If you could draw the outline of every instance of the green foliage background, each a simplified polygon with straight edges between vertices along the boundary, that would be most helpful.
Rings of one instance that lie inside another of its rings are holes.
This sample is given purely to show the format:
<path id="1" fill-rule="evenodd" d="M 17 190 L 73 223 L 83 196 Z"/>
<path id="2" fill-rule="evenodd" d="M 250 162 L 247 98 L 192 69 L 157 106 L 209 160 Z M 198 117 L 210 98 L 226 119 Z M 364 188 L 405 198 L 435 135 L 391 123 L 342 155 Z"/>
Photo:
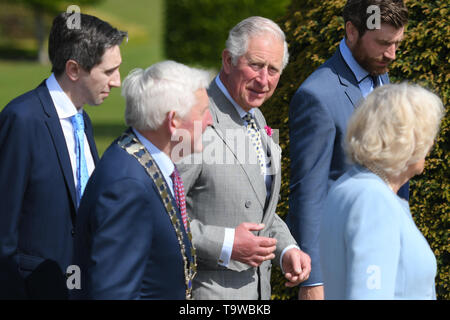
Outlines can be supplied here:
<path id="1" fill-rule="evenodd" d="M 219 69 L 221 65 L 221 54 L 230 29 L 240 21 L 250 16 L 258 15 L 273 19 L 280 18 L 284 13 L 291 0 L 179 0 L 166 0 L 166 30 L 165 45 L 167 58 L 191 65 L 201 65 L 205 67 Z"/>
<path id="2" fill-rule="evenodd" d="M 435 92 L 441 97 L 446 108 L 446 115 L 443 121 L 440 135 L 434 148 L 427 160 L 424 174 L 411 180 L 410 203 L 414 220 L 428 241 L 438 260 L 438 274 L 436 278 L 437 299 L 450 299 L 449 282 L 449 247 L 448 236 L 450 212 L 449 208 L 450 192 L 449 169 L 450 165 L 449 146 L 449 133 L 450 129 L 448 109 L 450 74 L 450 45 L 449 2 L 436 0 L 405 0 L 410 16 L 405 38 L 398 51 L 397 57 L 390 70 L 391 82 L 397 82 L 405 80 L 423 85 Z M 282 169 L 282 185 L 281 200 L 278 205 L 278 213 L 283 217 L 287 214 L 288 206 L 290 167 L 289 152 L 288 106 L 296 89 L 315 69 L 332 56 L 344 34 L 344 24 L 342 16 L 342 8 L 347 0 L 292 0 L 286 16 L 278 21 L 286 34 L 291 56 L 290 61 L 282 76 L 277 90 L 272 98 L 262 108 L 269 126 L 280 130 L 280 144 L 283 150 Z M 291 299 L 296 297 L 297 292 L 284 287 L 282 276 L 278 270 L 272 274 L 272 299 Z"/>

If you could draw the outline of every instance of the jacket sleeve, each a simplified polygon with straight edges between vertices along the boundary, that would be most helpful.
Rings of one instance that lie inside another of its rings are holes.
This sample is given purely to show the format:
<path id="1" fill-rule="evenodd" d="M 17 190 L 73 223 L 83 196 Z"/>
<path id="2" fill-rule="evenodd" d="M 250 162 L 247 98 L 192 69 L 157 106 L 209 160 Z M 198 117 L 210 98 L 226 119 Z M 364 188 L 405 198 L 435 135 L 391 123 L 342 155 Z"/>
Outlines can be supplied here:
<path id="1" fill-rule="evenodd" d="M 30 147 L 32 130 L 32 123 L 25 118 L 11 111 L 6 108 L 0 115 L 0 257 L 11 257 L 16 253 L 18 245 L 18 238 L 19 220 L 22 210 L 22 206 L 29 176 L 31 157 Z"/>
<path id="2" fill-rule="evenodd" d="M 222 250 L 225 234 L 225 228 L 223 227 L 205 224 L 198 219 L 196 219 L 191 216 L 190 225 L 193 235 L 193 244 L 197 251 L 199 259 L 204 263 L 214 268 L 216 268 L 218 264 Z M 181 163 L 177 164 L 177 168 L 179 169 L 183 181 L 185 192 L 187 209 L 189 213 L 195 204 L 193 204 L 189 196 L 190 191 L 195 187 L 195 184 L 201 173 L 202 169 L 201 161 L 195 161 L 195 154 L 188 157 Z"/>
<path id="3" fill-rule="evenodd" d="M 150 191 L 139 181 L 127 177 L 110 185 L 100 192 L 97 198 L 92 201 L 93 205 L 87 205 L 87 198 L 83 198 L 78 214 L 79 218 L 77 226 L 76 255 L 81 258 L 81 265 L 87 269 L 82 271 L 82 291 L 81 295 L 83 299 L 139 299 L 142 280 L 144 276 L 150 250 L 153 231 L 151 214 L 154 206 L 150 203 L 148 195 Z M 77 253 L 84 251 L 81 255 Z"/>
<path id="4" fill-rule="evenodd" d="M 345 299 L 394 299 L 395 288 L 400 252 L 400 221 L 397 213 L 403 209 L 379 191 L 371 189 L 366 189 L 350 208 L 345 231 L 346 259 L 347 270 Z"/>
<path id="5" fill-rule="evenodd" d="M 312 269 L 309 279 L 301 285 L 308 285 L 319 284 L 323 282 L 320 263 L 319 246 L 320 221 L 324 208 L 324 204 L 328 187 L 328 179 L 332 157 L 336 131 L 332 118 L 324 103 L 313 93 L 306 90 L 301 87 L 294 96 L 291 102 L 289 112 L 290 142 L 291 171 L 289 205 L 289 211 L 286 221 L 293 235 L 303 251 L 310 255 Z"/>

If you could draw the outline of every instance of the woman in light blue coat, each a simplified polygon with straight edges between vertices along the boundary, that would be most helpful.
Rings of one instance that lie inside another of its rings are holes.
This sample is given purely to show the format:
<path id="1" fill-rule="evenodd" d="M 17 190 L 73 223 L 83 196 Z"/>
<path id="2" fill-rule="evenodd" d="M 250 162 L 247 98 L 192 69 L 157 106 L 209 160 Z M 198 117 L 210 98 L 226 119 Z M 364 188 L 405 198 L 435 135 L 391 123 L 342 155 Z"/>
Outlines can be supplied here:
<path id="1" fill-rule="evenodd" d="M 408 203 L 396 195 L 398 188 L 415 175 L 422 173 L 426 156 L 432 146 L 437 133 L 444 110 L 440 99 L 432 93 L 418 86 L 404 83 L 385 85 L 374 90 L 354 113 L 348 125 L 346 141 L 347 153 L 354 166 L 336 181 L 330 190 L 326 202 L 326 211 L 321 223 L 320 249 L 326 299 L 435 299 L 435 291 L 436 259 L 426 240 L 416 226 L 412 218 Z"/>

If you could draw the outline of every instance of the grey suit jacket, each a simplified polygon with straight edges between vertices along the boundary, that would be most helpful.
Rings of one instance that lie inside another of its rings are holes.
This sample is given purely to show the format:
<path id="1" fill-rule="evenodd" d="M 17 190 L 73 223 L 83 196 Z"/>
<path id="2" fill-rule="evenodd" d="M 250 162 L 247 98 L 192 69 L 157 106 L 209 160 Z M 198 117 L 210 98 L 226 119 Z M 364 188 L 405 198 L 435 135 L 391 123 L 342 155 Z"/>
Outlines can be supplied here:
<path id="1" fill-rule="evenodd" d="M 271 261 L 265 261 L 258 269 L 231 259 L 227 269 L 218 264 L 224 239 L 225 228 L 234 228 L 243 222 L 264 223 L 266 227 L 257 235 L 277 238 L 277 247 L 274 260 L 278 265 L 282 250 L 289 245 L 296 244 L 286 225 L 275 212 L 278 200 L 281 180 L 281 149 L 267 134 L 264 128 L 266 122 L 260 110 L 255 110 L 255 119 L 260 130 L 263 146 L 271 161 L 270 171 L 273 175 L 270 195 L 266 198 L 266 185 L 256 160 L 256 154 L 244 130 L 243 121 L 234 107 L 213 81 L 208 91 L 213 124 L 203 135 L 204 152 L 184 159 L 182 163 L 177 165 L 182 177 L 185 189 L 188 214 L 192 221 L 193 242 L 198 254 L 198 274 L 194 281 L 194 299 L 270 299 L 270 285 Z"/>

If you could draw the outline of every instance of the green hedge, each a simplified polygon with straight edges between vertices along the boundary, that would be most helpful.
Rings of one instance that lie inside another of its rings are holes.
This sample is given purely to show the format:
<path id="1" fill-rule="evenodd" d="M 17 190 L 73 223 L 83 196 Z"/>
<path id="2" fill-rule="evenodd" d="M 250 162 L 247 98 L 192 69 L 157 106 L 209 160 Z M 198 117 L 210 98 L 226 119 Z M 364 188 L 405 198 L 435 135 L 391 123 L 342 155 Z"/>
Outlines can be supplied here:
<path id="1" fill-rule="evenodd" d="M 430 0 L 421 1 L 405 0 L 410 14 L 410 19 L 404 41 L 399 49 L 396 61 L 392 65 L 390 72 L 392 82 L 407 80 L 427 87 L 440 95 L 446 107 L 447 114 L 443 121 L 442 129 L 434 149 L 427 159 L 425 173 L 411 181 L 411 211 L 419 228 L 427 239 L 438 260 L 438 274 L 436 279 L 437 299 L 450 299 L 449 284 L 449 247 L 448 236 L 450 212 L 449 208 L 450 192 L 449 118 L 448 111 L 450 72 L 449 50 L 450 46 L 450 25 L 448 19 L 450 13 L 448 1 Z M 293 0 L 286 16 L 278 21 L 286 33 L 291 58 L 288 66 L 282 76 L 277 90 L 272 98 L 262 108 L 269 126 L 280 129 L 280 144 L 283 150 L 282 175 L 282 197 L 278 207 L 278 212 L 283 218 L 288 210 L 290 166 L 289 153 L 288 105 L 296 89 L 317 67 L 331 57 L 344 35 L 344 24 L 342 16 L 342 9 L 346 0 Z M 277 270 L 272 277 L 273 299 L 291 299 L 296 297 L 296 290 L 286 289 L 281 274 Z"/>
<path id="2" fill-rule="evenodd" d="M 165 41 L 166 57 L 187 64 L 219 69 L 221 65 L 221 54 L 230 29 L 240 21 L 250 16 L 258 15 L 273 19 L 277 18 L 283 15 L 290 0 L 173 0 L 166 0 L 166 24 Z"/>

